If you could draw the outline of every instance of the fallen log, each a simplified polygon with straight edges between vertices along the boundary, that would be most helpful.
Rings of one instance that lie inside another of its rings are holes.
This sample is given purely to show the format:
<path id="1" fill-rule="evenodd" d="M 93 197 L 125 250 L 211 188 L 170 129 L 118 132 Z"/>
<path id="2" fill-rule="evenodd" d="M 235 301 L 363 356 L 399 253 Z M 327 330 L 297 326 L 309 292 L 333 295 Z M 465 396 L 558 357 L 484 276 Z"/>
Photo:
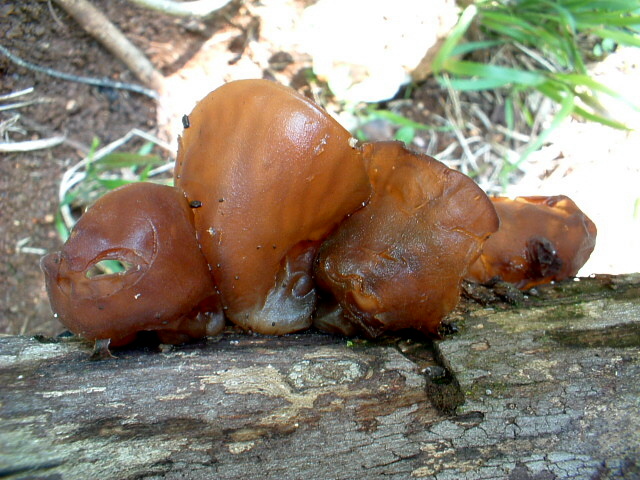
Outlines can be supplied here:
<path id="1" fill-rule="evenodd" d="M 605 479 L 640 478 L 640 274 L 613 277 L 603 276 L 541 288 L 514 307 L 499 302 L 483 306 L 466 301 L 455 316 L 458 332 L 434 342 L 405 335 L 373 342 L 311 333 L 279 337 L 258 337 L 229 333 L 200 344 L 158 349 L 132 349 L 116 351 L 114 360 L 90 361 L 91 346 L 79 340 L 12 336 L 0 337 L 0 478 L 99 479 L 356 479 Z"/>

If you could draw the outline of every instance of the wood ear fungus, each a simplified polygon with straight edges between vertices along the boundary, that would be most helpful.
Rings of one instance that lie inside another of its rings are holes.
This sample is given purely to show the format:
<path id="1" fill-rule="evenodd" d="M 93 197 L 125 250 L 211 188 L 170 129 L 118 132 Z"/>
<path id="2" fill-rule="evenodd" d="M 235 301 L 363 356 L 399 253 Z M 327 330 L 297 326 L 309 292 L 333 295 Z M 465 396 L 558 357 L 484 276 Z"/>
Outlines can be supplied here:
<path id="1" fill-rule="evenodd" d="M 219 332 L 227 318 L 247 331 L 281 335 L 305 329 L 314 321 L 318 328 L 349 335 L 363 333 L 373 338 L 382 332 L 413 328 L 432 335 L 459 300 L 462 277 L 484 283 L 498 277 L 524 288 L 574 275 L 594 248 L 596 226 L 566 197 L 522 197 L 515 200 L 489 199 L 472 180 L 430 157 L 411 152 L 398 142 L 382 142 L 360 145 L 323 110 L 293 90 L 265 80 L 246 80 L 229 83 L 207 95 L 188 116 L 184 117 L 175 170 L 175 188 L 141 182 L 114 190 L 97 201 L 80 219 L 61 251 L 44 256 L 41 263 L 52 308 L 66 328 L 102 346 L 126 344 L 142 331 L 155 331 L 163 342 L 177 343 Z M 122 272 L 101 275 L 96 268 L 106 261 L 119 261 Z"/>
<path id="2" fill-rule="evenodd" d="M 58 318 L 69 330 L 90 340 L 111 339 L 111 345 L 128 343 L 137 332 L 148 330 L 163 331 L 166 339 L 171 339 L 174 332 L 180 331 L 188 337 L 214 333 L 223 325 L 222 314 L 207 264 L 196 241 L 191 210 L 183 196 L 174 188 L 148 183 L 138 183 L 119 188 L 103 196 L 81 217 L 61 251 L 46 255 L 41 261 L 51 305 Z M 97 269 L 104 261 L 116 261 L 124 270 L 118 273 L 102 274 Z"/>
<path id="3" fill-rule="evenodd" d="M 354 148 L 351 135 L 325 112 L 297 92 L 270 81 L 246 80 L 226 84 L 205 97 L 189 115 L 189 126 L 180 139 L 175 177 L 177 186 L 189 200 L 201 200 L 203 205 L 194 212 L 200 245 L 212 268 L 212 275 L 220 292 L 227 317 L 245 329 L 264 334 L 283 334 L 308 328 L 316 300 L 312 277 L 312 264 L 317 248 L 326 235 L 348 215 L 369 199 L 370 187 L 359 149 Z"/>
<path id="4" fill-rule="evenodd" d="M 495 280 L 501 280 L 515 284 L 519 288 L 525 290 L 544 283 L 563 280 L 576 275 L 579 270 L 586 262 L 594 249 L 597 231 L 595 224 L 586 216 L 570 198 L 562 195 L 548 197 L 542 196 L 519 197 L 512 199 L 500 197 L 491 198 L 501 222 L 500 230 L 487 241 L 480 257 L 470 269 L 466 279 L 479 283 L 489 283 Z"/>
<path id="5" fill-rule="evenodd" d="M 412 328 L 431 334 L 435 333 L 443 317 L 453 309 L 459 300 L 461 281 L 471 263 L 477 258 L 485 241 L 498 227 L 498 218 L 489 199 L 470 178 L 425 155 L 413 154 L 397 141 L 363 145 L 363 151 L 373 190 L 372 198 L 368 204 L 345 220 L 320 248 L 316 269 L 318 285 L 337 299 L 346 320 L 373 337 L 386 330 Z"/>

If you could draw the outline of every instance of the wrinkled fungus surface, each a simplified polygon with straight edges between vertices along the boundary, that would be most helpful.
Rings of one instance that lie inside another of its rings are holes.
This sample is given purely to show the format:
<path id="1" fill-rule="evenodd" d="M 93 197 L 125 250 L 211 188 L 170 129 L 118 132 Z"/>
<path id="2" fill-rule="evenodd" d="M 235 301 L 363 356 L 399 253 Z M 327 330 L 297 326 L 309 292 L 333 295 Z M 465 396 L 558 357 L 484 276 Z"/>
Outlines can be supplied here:
<path id="1" fill-rule="evenodd" d="M 316 271 L 319 286 L 333 295 L 337 300 L 346 320 L 373 337 L 384 331 L 412 328 L 431 334 L 435 333 L 443 317 L 455 307 L 459 299 L 461 279 L 470 265 L 478 256 L 487 237 L 498 228 L 498 219 L 490 200 L 471 179 L 428 156 L 412 153 L 397 141 L 363 145 L 363 149 L 374 194 L 367 206 L 350 216 L 322 246 L 319 253 Z M 351 332 L 346 325 L 345 332 Z"/>
<path id="2" fill-rule="evenodd" d="M 136 332 L 147 330 L 163 331 L 170 340 L 175 332 L 182 332 L 178 338 L 203 336 L 222 325 L 221 316 L 207 264 L 196 241 L 191 210 L 183 196 L 174 188 L 148 183 L 139 183 L 117 189 L 100 198 L 79 220 L 61 251 L 44 256 L 41 262 L 53 311 L 68 329 L 88 339 L 111 339 L 112 345 L 127 343 Z M 120 273 L 104 274 L 97 268 L 107 260 L 119 262 L 123 269 Z M 203 313 L 194 312 L 200 306 Z"/>
<path id="3" fill-rule="evenodd" d="M 544 196 L 518 197 L 513 199 L 501 197 L 491 198 L 501 222 L 500 230 L 487 241 L 480 257 L 471 268 L 467 278 L 478 283 L 489 283 L 496 280 L 503 280 L 514 284 L 521 289 L 528 289 L 540 284 L 563 280 L 576 275 L 578 271 L 587 261 L 595 246 L 597 227 L 578 207 L 570 198 L 562 195 L 548 197 Z"/>
<path id="4" fill-rule="evenodd" d="M 199 240 L 222 298 L 227 316 L 235 323 L 249 330 L 267 334 L 283 334 L 308 328 L 316 299 L 311 273 L 313 259 L 320 242 L 345 216 L 359 208 L 369 197 L 370 189 L 360 150 L 355 148 L 350 134 L 315 104 L 292 90 L 272 82 L 261 80 L 245 80 L 227 84 L 205 97 L 188 117 L 189 123 L 180 140 L 175 177 L 177 187 L 184 191 L 188 200 L 201 202 L 201 207 L 194 211 Z"/>

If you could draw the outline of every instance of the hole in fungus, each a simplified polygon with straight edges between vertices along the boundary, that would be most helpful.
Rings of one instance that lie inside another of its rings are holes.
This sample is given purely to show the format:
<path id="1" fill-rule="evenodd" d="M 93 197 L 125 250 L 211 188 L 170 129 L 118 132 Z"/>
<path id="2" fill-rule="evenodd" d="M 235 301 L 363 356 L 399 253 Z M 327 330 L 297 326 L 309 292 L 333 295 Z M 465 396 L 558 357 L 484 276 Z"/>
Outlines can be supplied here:
<path id="1" fill-rule="evenodd" d="M 86 272 L 85 276 L 89 279 L 106 275 L 123 274 L 137 267 L 134 263 L 121 260 L 102 260 L 92 265 Z"/>

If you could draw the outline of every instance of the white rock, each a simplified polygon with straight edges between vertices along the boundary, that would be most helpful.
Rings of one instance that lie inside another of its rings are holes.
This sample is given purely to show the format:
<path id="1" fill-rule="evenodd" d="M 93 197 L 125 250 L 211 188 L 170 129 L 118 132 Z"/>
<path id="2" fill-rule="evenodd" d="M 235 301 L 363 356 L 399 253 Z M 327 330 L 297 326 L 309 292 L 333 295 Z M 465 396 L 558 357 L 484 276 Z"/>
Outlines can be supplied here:
<path id="1" fill-rule="evenodd" d="M 456 23 L 458 16 L 457 8 L 452 0 L 396 0 L 392 1 L 364 0 L 320 0 L 305 10 L 300 27 L 300 45 L 313 59 L 314 72 L 322 79 L 327 81 L 334 94 L 342 100 L 354 102 L 374 102 L 388 99 L 394 96 L 400 87 L 410 81 L 411 74 L 418 66 L 427 53 Z"/>

